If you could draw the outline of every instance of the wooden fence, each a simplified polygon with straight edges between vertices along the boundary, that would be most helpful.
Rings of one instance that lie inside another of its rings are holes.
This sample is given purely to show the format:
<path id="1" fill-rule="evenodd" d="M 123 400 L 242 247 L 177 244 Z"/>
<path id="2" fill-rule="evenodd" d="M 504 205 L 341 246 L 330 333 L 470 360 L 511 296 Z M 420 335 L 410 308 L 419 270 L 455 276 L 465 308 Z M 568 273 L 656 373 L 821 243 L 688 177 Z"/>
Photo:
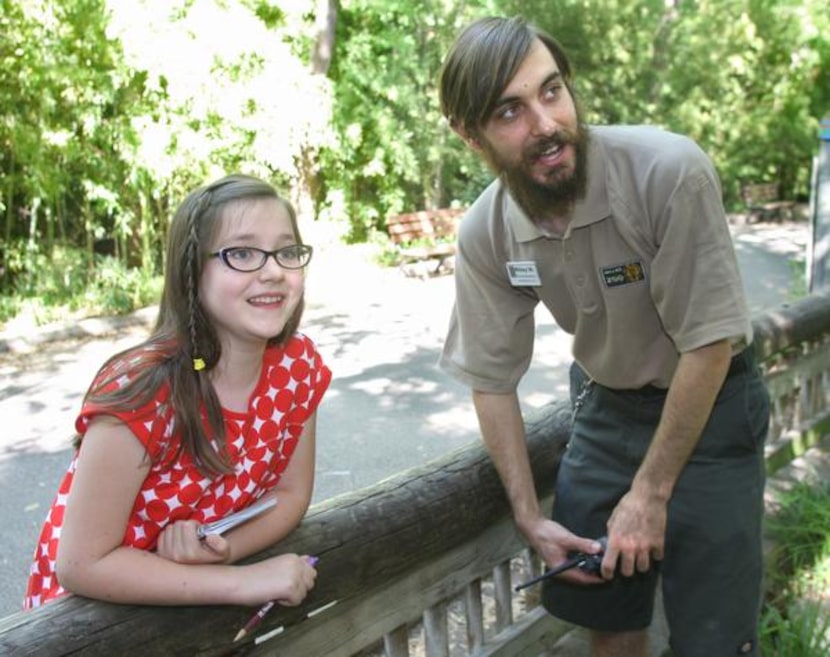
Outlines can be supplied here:
<path id="1" fill-rule="evenodd" d="M 319 555 L 317 585 L 302 607 L 275 609 L 254 632 L 236 645 L 231 640 L 253 611 L 248 608 L 226 606 L 166 608 L 110 604 L 74 597 L 0 620 L 0 655 L 278 655 L 292 657 L 366 657 L 372 655 L 442 657 L 451 655 L 506 656 L 536 655 L 571 628 L 547 616 L 538 604 L 534 587 L 514 595 L 512 585 L 541 571 L 539 562 L 527 550 L 510 519 L 509 508 L 497 475 L 481 444 L 474 444 L 373 486 L 314 505 L 298 530 L 280 545 L 279 550 Z M 756 350 L 763 365 L 774 402 L 768 448 L 768 469 L 772 473 L 830 434 L 830 292 L 813 294 L 794 304 L 769 311 L 755 319 Z M 559 459 L 567 439 L 570 411 L 563 404 L 553 404 L 526 419 L 531 460 L 540 495 L 549 500 Z"/>

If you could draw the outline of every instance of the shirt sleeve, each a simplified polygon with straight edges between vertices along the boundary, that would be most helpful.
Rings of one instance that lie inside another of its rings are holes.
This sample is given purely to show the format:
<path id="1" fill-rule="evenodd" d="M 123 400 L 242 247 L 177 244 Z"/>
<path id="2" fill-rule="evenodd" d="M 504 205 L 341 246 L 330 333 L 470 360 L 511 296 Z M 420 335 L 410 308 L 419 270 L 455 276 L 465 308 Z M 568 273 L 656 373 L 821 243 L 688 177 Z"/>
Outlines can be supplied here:
<path id="1" fill-rule="evenodd" d="M 499 222 L 487 221 L 485 217 L 468 214 L 460 225 L 455 275 L 456 297 L 447 336 L 439 363 L 440 367 L 455 379 L 479 391 L 495 393 L 506 393 L 514 391 L 529 365 L 532 357 L 535 327 L 534 312 L 538 299 L 533 289 L 511 286 L 506 270 L 507 256 L 499 245 L 503 243 L 498 231 L 505 229 Z"/>
<path id="2" fill-rule="evenodd" d="M 695 147 L 686 159 L 686 168 L 664 212 L 659 215 L 655 231 L 657 250 L 652 266 L 652 297 L 665 330 L 681 354 L 722 339 L 751 342 L 751 323 L 742 280 L 723 207 L 720 185 L 716 174 L 707 157 Z"/>

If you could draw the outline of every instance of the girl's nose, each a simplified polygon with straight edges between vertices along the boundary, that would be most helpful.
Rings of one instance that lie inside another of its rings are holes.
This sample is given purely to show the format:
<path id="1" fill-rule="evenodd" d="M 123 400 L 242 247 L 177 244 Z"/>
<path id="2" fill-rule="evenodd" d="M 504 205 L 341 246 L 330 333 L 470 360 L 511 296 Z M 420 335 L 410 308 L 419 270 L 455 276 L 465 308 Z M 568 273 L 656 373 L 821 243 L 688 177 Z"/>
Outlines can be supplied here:
<path id="1" fill-rule="evenodd" d="M 260 278 L 282 278 L 285 274 L 285 270 L 277 261 L 275 254 L 270 254 L 266 259 L 265 263 L 258 271 Z"/>

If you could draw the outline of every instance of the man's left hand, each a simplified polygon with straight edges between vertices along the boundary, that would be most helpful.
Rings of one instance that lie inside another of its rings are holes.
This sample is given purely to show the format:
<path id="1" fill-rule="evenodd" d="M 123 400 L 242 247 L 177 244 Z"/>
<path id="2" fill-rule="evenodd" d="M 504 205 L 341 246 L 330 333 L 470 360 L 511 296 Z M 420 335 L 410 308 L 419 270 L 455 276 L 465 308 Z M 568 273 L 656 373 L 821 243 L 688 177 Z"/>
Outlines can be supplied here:
<path id="1" fill-rule="evenodd" d="M 602 566 L 602 574 L 605 579 L 612 578 L 618 562 L 621 575 L 631 576 L 636 572 L 645 572 L 649 570 L 652 560 L 662 560 L 663 556 L 667 513 L 667 505 L 665 501 L 644 492 L 631 490 L 620 500 L 607 523 L 608 535 L 608 543 Z"/>

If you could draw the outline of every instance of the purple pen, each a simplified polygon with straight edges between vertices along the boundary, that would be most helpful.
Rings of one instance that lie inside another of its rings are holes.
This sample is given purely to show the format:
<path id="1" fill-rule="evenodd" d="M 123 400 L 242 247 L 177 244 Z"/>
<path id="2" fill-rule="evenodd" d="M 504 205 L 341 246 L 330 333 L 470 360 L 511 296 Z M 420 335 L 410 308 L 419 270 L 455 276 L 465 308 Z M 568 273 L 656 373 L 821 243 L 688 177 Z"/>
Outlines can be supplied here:
<path id="1" fill-rule="evenodd" d="M 258 625 L 259 625 L 267 613 L 271 611 L 276 604 L 276 601 L 269 601 L 262 606 L 249 620 L 242 629 L 238 632 L 233 641 L 236 642 L 243 638 Z M 315 567 L 319 561 L 319 557 L 313 556 L 306 557 L 306 559 L 310 566 Z"/>

